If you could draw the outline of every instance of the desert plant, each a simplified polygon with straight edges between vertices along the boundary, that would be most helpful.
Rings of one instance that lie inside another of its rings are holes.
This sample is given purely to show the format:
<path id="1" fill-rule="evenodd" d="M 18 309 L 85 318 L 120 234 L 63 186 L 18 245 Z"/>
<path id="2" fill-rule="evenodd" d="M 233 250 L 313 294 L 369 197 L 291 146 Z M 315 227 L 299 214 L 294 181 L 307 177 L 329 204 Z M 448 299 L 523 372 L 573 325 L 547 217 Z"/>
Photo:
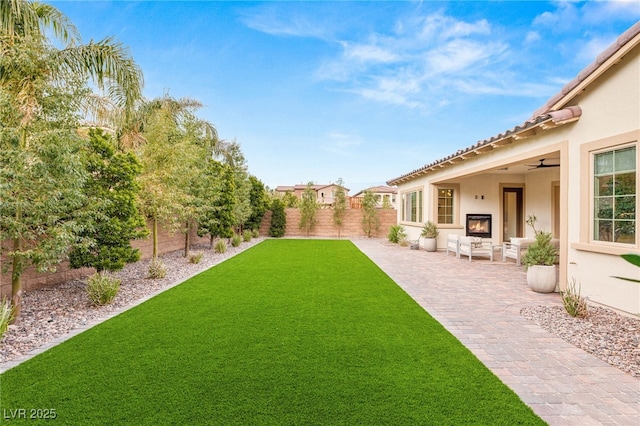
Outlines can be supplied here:
<path id="1" fill-rule="evenodd" d="M 9 325 L 12 321 L 14 317 L 14 311 L 12 306 L 10 300 L 3 298 L 0 302 L 0 339 L 6 331 Z"/>
<path id="2" fill-rule="evenodd" d="M 152 259 L 149 268 L 148 275 L 147 277 L 151 279 L 160 279 L 165 277 L 167 273 L 167 269 L 163 262 L 159 259 Z"/>
<path id="3" fill-rule="evenodd" d="M 244 242 L 250 242 L 253 236 L 253 235 L 252 231 L 248 230 L 245 230 L 243 233 L 242 238 Z"/>
<path id="4" fill-rule="evenodd" d="M 121 280 L 107 274 L 101 273 L 96 273 L 88 277 L 86 289 L 87 295 L 92 305 L 101 306 L 111 303 L 117 294 L 121 283 Z"/>
<path id="5" fill-rule="evenodd" d="M 640 268 L 640 255 L 634 254 L 624 254 L 620 256 L 628 262 Z M 616 278 L 632 282 L 640 283 L 640 280 L 635 278 L 631 278 L 616 276 L 613 277 Z"/>
<path id="6" fill-rule="evenodd" d="M 223 239 L 219 240 L 215 243 L 214 250 L 217 253 L 222 254 L 226 252 L 227 248 L 227 244 Z"/>
<path id="7" fill-rule="evenodd" d="M 405 240 L 406 238 L 406 234 L 403 226 L 399 225 L 392 225 L 387 236 L 388 240 L 393 243 L 398 244 L 401 240 Z"/>
<path id="8" fill-rule="evenodd" d="M 552 237 L 551 233 L 539 231 L 536 234 L 535 240 L 528 248 L 522 258 L 522 263 L 527 267 L 534 265 L 544 265 L 549 266 L 554 265 L 557 254 L 557 250 L 551 241 Z"/>
<path id="9" fill-rule="evenodd" d="M 234 247 L 239 247 L 242 241 L 242 237 L 240 235 L 236 234 L 235 233 L 231 239 L 231 245 Z"/>
<path id="10" fill-rule="evenodd" d="M 200 251 L 200 252 L 193 254 L 192 253 L 189 257 L 189 263 L 195 264 L 199 264 L 203 256 L 204 252 Z"/>
<path id="11" fill-rule="evenodd" d="M 584 318 L 588 315 L 588 308 L 586 299 L 580 295 L 580 287 L 576 288 L 576 281 L 574 278 L 571 283 L 569 283 L 564 291 L 561 291 L 563 305 L 567 313 L 573 317 Z"/>
<path id="12" fill-rule="evenodd" d="M 439 234 L 439 232 L 435 223 L 431 221 L 427 221 L 424 225 L 421 232 L 421 237 L 426 238 L 437 238 Z"/>

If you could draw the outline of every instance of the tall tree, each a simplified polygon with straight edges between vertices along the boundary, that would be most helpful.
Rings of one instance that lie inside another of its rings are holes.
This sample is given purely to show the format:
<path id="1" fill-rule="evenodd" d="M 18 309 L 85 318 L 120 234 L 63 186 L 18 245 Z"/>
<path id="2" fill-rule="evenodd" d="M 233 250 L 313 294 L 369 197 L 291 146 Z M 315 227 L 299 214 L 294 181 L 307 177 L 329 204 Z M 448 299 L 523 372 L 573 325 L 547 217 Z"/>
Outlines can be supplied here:
<path id="1" fill-rule="evenodd" d="M 220 163 L 214 160 L 209 160 L 206 170 L 209 177 L 205 182 L 210 182 L 208 195 L 211 197 L 207 202 L 198 217 L 198 235 L 202 236 L 209 235 L 210 239 L 210 247 L 213 248 L 213 242 L 216 237 L 229 238 L 233 235 L 233 228 L 236 222 L 234 213 L 235 203 L 235 184 L 234 171 L 230 165 Z"/>
<path id="2" fill-rule="evenodd" d="M 249 197 L 251 208 L 251 214 L 245 224 L 245 228 L 253 230 L 254 229 L 260 229 L 264 215 L 268 207 L 268 199 L 264 184 L 255 176 L 251 175 L 249 179 L 251 186 Z"/>
<path id="3" fill-rule="evenodd" d="M 365 190 L 362 205 L 362 218 L 361 222 L 365 235 L 370 238 L 378 232 L 380 224 L 379 212 L 376 207 L 377 205 L 377 199 L 375 194 L 369 190 Z"/>
<path id="4" fill-rule="evenodd" d="M 316 194 L 312 187 L 312 183 L 310 181 L 304 190 L 299 207 L 300 211 L 300 217 L 299 228 L 307 232 L 306 233 L 308 237 L 311 231 L 313 230 L 317 222 L 317 212 L 320 207 L 317 201 Z"/>
<path id="5" fill-rule="evenodd" d="M 29 201 L 28 192 L 7 191 L 3 202 L 11 211 L 13 224 L 5 229 L 5 236 L 13 240 L 13 249 L 9 254 L 12 259 L 12 303 L 18 314 L 21 301 L 21 275 L 28 260 L 41 269 L 62 255 L 63 242 L 73 240 L 73 225 L 62 220 L 67 214 L 64 210 L 82 202 L 75 193 L 57 196 L 68 191 L 75 191 L 82 186 L 79 157 L 67 149 L 77 149 L 74 136 L 69 133 L 70 128 L 77 126 L 77 117 L 70 112 L 86 110 L 92 105 L 90 91 L 73 90 L 91 79 L 96 88 L 104 93 L 125 112 L 131 111 L 136 100 L 141 97 L 142 74 L 125 47 L 111 38 L 83 45 L 75 27 L 63 14 L 50 5 L 22 0 L 0 0 L 0 93 L 4 107 L 2 115 L 3 139 L 3 161 L 8 161 L 6 173 L 12 176 L 35 179 L 28 182 L 42 190 L 47 187 L 32 184 L 43 179 L 37 172 L 49 173 L 52 194 L 45 209 L 39 212 L 33 210 L 39 203 Z M 59 100 L 68 110 L 61 122 Z M 41 235 L 42 242 L 34 243 L 34 227 Z M 6 157 L 7 151 L 13 152 L 13 158 Z M 64 231 L 56 226 L 67 223 Z M 23 169 L 9 169 L 9 165 Z M 42 228 L 50 231 L 43 235 Z M 60 147 L 50 145 L 56 142 Z M 40 248 L 35 251 L 34 244 Z"/>
<path id="6" fill-rule="evenodd" d="M 136 178 L 141 173 L 141 165 L 135 156 L 131 153 L 116 152 L 109 137 L 99 130 L 93 128 L 89 133 L 89 142 L 86 147 L 85 161 L 90 178 L 85 186 L 88 202 L 80 209 L 82 213 L 79 221 L 82 225 L 77 241 L 69 255 L 70 265 L 75 268 L 84 267 L 93 267 L 100 273 L 105 270 L 114 271 L 122 269 L 125 264 L 137 261 L 140 257 L 140 251 L 131 247 L 131 241 L 147 235 L 144 218 L 138 211 L 136 199 L 139 189 Z"/>
<path id="7" fill-rule="evenodd" d="M 344 188 L 344 181 L 340 177 L 336 183 L 337 187 L 335 192 L 333 210 L 333 220 L 334 224 L 338 229 L 338 238 L 340 238 L 340 233 L 346 211 L 346 194 Z"/>

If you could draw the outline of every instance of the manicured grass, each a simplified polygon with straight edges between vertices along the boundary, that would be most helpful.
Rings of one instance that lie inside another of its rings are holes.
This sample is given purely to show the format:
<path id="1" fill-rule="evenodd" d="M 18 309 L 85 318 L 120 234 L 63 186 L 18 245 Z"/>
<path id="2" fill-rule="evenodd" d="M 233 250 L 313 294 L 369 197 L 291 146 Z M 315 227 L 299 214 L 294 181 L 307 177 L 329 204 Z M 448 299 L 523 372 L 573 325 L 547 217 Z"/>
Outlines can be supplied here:
<path id="1" fill-rule="evenodd" d="M 56 424 L 342 424 L 346 425 L 483 424 L 545 424 L 465 348 L 349 241 L 268 240 L 164 293 L 0 375 L 3 422 L 14 409 L 56 409 Z"/>

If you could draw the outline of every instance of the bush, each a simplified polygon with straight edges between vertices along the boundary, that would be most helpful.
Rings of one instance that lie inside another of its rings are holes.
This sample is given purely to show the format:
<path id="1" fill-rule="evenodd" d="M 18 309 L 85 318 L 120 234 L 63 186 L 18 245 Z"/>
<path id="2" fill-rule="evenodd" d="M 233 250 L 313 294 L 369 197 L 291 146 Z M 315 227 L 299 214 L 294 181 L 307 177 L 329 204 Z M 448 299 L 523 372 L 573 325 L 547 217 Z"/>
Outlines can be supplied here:
<path id="1" fill-rule="evenodd" d="M 253 236 L 253 235 L 252 231 L 248 230 L 245 230 L 243 233 L 242 237 L 244 242 L 250 242 Z"/>
<path id="2" fill-rule="evenodd" d="M 217 241 L 214 247 L 214 251 L 221 254 L 225 253 L 227 249 L 227 243 L 223 240 L 221 239 Z"/>
<path id="3" fill-rule="evenodd" d="M 111 303 L 117 294 L 121 283 L 120 279 L 101 273 L 95 273 L 88 278 L 86 290 L 89 299 L 93 305 L 102 306 Z"/>
<path id="4" fill-rule="evenodd" d="M 580 289 L 575 287 L 577 286 L 574 278 L 571 283 L 567 285 L 566 291 L 561 291 L 563 305 L 567 313 L 573 317 L 584 318 L 588 316 L 588 308 L 586 299 L 580 295 Z"/>
<path id="5" fill-rule="evenodd" d="M 252 232 L 252 237 L 254 238 L 258 238 L 260 236 L 259 229 L 254 229 L 250 232 Z"/>
<path id="6" fill-rule="evenodd" d="M 195 254 L 191 254 L 189 257 L 189 263 L 196 264 L 200 263 L 201 260 L 203 256 L 204 252 L 203 253 L 202 251 Z"/>
<path id="7" fill-rule="evenodd" d="M 234 234 L 231 240 L 231 243 L 233 247 L 239 247 L 242 241 L 242 237 L 240 235 Z"/>
<path id="8" fill-rule="evenodd" d="M 4 297 L 0 302 L 0 339 L 6 331 L 14 316 L 14 311 L 10 301 Z"/>
<path id="9" fill-rule="evenodd" d="M 406 234 L 403 226 L 399 225 L 392 225 L 387 236 L 388 240 L 393 243 L 398 244 L 402 240 L 406 239 Z"/>
<path id="10" fill-rule="evenodd" d="M 148 274 L 148 278 L 153 279 L 160 279 L 165 277 L 167 273 L 166 267 L 161 260 L 157 259 L 156 260 L 152 260 L 150 265 Z"/>

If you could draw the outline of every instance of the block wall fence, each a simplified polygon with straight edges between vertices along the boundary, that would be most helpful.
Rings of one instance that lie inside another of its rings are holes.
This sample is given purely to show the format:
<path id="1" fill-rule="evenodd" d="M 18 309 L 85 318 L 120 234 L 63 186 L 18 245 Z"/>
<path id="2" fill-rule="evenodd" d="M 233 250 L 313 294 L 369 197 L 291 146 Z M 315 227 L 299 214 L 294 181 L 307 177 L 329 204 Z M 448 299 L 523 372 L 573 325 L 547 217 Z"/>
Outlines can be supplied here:
<path id="1" fill-rule="evenodd" d="M 58 265 L 55 272 L 39 273 L 33 267 L 29 267 L 22 275 L 23 292 L 54 285 L 75 279 L 81 279 L 96 272 L 93 268 L 71 269 L 66 261 Z M 361 237 L 365 236 L 361 223 L 362 209 L 347 209 L 340 232 L 340 237 L 344 238 Z M 333 211 L 328 209 L 320 209 L 318 213 L 318 223 L 308 237 L 333 238 L 338 238 L 338 230 L 333 223 Z M 159 253 L 163 254 L 184 249 L 185 239 L 185 234 L 181 232 L 170 232 L 159 227 Z M 307 237 L 307 233 L 299 229 L 300 211 L 296 209 L 286 209 L 287 223 L 285 237 Z M 397 223 L 397 210 L 379 209 L 380 225 L 378 232 L 374 237 L 386 237 L 390 226 Z M 132 241 L 132 246 L 139 249 L 143 260 L 151 258 L 153 246 L 151 236 L 144 239 Z M 10 297 L 11 291 L 11 275 L 9 271 L 0 273 L 0 296 Z M 271 212 L 267 211 L 260 227 L 260 236 L 268 236 L 271 217 Z M 190 236 L 192 245 L 209 244 L 209 237 L 198 237 L 194 229 Z M 4 254 L 0 260 L 0 271 L 9 266 L 10 260 Z M 12 241 L 6 240 L 2 242 L 3 252 L 11 249 Z"/>

